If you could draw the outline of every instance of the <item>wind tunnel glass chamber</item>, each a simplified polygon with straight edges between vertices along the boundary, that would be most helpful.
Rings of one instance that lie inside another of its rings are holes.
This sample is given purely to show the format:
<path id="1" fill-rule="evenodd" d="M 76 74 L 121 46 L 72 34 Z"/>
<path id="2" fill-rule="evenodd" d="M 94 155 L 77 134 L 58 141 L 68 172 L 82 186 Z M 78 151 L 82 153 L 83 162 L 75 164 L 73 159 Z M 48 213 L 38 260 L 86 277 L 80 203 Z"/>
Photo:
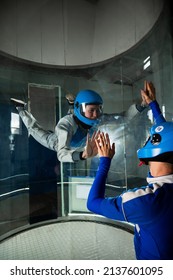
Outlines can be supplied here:
<path id="1" fill-rule="evenodd" d="M 112 142 L 116 142 L 116 154 L 112 161 L 106 184 L 106 196 L 115 196 L 131 188 L 146 185 L 147 166 L 138 167 L 138 161 L 136 152 L 144 143 L 148 135 L 149 128 L 153 122 L 152 115 L 148 107 L 140 113 L 134 116 L 129 106 L 141 103 L 140 91 L 143 86 L 145 80 L 152 81 L 156 89 L 157 99 L 167 120 L 172 120 L 173 93 L 172 52 L 172 25 L 170 24 L 172 17 L 166 5 L 153 28 L 134 46 L 121 54 L 102 62 L 86 66 L 57 67 L 40 63 L 32 63 L 27 60 L 8 55 L 2 51 L 0 55 L 0 126 L 1 130 L 0 147 L 0 259 L 135 259 L 133 244 L 133 235 L 134 225 L 110 220 L 90 213 L 86 207 L 86 200 L 97 170 L 99 161 L 99 157 L 76 163 L 63 163 L 58 160 L 55 152 L 44 145 L 44 139 L 40 145 L 28 132 L 17 111 L 10 101 L 11 97 L 27 102 L 28 109 L 44 128 L 51 133 L 54 129 L 59 119 L 72 111 L 68 104 L 65 96 L 70 93 L 76 94 L 80 89 L 89 88 L 93 89 L 101 95 L 104 101 L 104 112 L 106 116 L 106 122 L 100 124 L 101 131 L 108 132 Z"/>

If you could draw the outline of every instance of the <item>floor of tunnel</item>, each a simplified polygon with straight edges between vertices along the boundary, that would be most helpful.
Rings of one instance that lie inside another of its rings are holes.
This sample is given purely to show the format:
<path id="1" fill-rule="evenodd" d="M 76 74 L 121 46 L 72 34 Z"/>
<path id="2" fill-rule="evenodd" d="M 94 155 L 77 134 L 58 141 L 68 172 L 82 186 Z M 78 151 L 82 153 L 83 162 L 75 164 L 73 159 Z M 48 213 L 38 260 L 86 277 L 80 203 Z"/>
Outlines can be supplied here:
<path id="1" fill-rule="evenodd" d="M 46 259 L 59 260 L 124 260 L 122 259 L 131 260 L 136 259 L 133 246 L 133 232 L 130 232 L 126 226 L 121 227 L 110 224 L 91 221 L 89 220 L 68 220 L 66 221 L 56 222 L 35 227 L 25 230 L 6 239 L 0 243 L 0 260 L 42 260 Z"/>

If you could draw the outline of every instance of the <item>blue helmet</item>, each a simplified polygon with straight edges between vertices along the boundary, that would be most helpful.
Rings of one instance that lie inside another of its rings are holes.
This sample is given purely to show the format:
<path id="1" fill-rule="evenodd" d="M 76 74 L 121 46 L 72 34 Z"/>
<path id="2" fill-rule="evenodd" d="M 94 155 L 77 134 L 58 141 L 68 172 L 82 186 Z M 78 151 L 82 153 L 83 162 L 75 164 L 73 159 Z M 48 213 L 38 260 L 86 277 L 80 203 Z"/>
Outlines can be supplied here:
<path id="1" fill-rule="evenodd" d="M 148 139 L 142 148 L 137 151 L 137 155 L 140 160 L 146 164 L 148 164 L 149 161 L 166 162 L 173 164 L 173 123 L 171 122 L 166 122 L 166 121 L 152 127 L 150 131 L 150 135 Z"/>
<path id="2" fill-rule="evenodd" d="M 85 109 L 86 105 L 92 105 L 90 104 L 99 105 L 99 115 L 103 114 L 102 113 L 103 105 L 103 101 L 100 95 L 96 92 L 92 90 L 88 90 L 88 89 L 86 90 L 81 90 L 77 95 L 74 102 L 74 113 L 77 118 L 82 122 L 87 125 L 92 126 L 98 123 L 98 119 L 90 119 L 86 117 L 85 116 Z"/>

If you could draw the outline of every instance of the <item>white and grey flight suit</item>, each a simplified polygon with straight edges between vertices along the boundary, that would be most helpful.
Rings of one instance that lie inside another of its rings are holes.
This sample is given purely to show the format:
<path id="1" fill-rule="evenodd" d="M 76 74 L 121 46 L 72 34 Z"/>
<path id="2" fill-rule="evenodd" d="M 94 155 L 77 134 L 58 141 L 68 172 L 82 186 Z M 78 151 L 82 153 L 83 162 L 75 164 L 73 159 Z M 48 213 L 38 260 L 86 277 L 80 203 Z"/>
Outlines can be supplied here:
<path id="1" fill-rule="evenodd" d="M 66 162 L 76 162 L 81 160 L 81 153 L 84 149 L 86 142 L 86 137 L 89 130 L 76 123 L 73 114 L 69 114 L 60 119 L 55 128 L 55 131 L 53 132 L 48 131 L 41 127 L 37 121 L 32 115 L 32 114 L 25 110 L 20 110 L 19 114 L 28 131 L 31 136 L 42 145 L 48 148 L 57 152 L 57 157 L 59 161 Z M 131 120 L 136 114 L 144 109 L 140 106 L 134 104 L 129 107 L 128 111 L 123 114 L 103 114 L 100 120 L 99 126 L 110 122 L 114 122 L 119 123 L 124 117 L 128 120 Z M 98 128 L 98 126 L 90 128 L 91 133 Z"/>

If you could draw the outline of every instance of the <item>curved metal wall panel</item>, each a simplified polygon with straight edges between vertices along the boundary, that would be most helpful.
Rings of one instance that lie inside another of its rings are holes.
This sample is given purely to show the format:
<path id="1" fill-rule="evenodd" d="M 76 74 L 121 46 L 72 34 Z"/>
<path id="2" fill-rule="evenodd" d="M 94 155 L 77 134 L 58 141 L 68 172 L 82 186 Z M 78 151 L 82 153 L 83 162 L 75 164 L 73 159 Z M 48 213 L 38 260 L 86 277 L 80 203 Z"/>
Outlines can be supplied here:
<path id="1" fill-rule="evenodd" d="M 94 4 L 89 1 L 83 0 L 40 0 L 36 1 L 18 0 L 2 0 L 0 12 L 0 32 L 1 36 L 0 43 L 0 50 L 8 54 L 27 60 L 45 64 L 64 66 L 70 66 L 85 65 L 100 62 L 118 55 L 132 47 L 144 37 L 151 29 L 157 20 L 162 10 L 164 0 L 132 0 L 128 1 L 124 0 L 118 1 L 111 0 L 107 1 L 103 0 L 99 0 Z"/>
<path id="2" fill-rule="evenodd" d="M 157 20 L 161 11 L 163 7 L 163 1 L 161 0 L 155 1 L 151 0 L 138 0 L 140 1 L 132 0 L 128 1 L 124 0 L 119 1 L 109 0 L 106 4 L 104 0 L 100 0 L 97 7 L 96 11 L 95 34 L 94 39 L 93 56 L 93 62 L 102 61 L 118 55 L 126 51 L 132 47 L 140 41 L 151 29 Z"/>

